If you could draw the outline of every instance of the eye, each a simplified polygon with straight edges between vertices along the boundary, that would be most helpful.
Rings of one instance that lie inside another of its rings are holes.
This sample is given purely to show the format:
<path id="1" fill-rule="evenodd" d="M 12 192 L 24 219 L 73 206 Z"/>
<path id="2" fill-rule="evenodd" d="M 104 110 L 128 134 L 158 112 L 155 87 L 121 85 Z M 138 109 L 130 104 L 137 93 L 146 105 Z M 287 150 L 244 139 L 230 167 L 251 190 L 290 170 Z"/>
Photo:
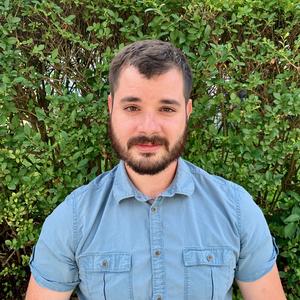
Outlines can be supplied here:
<path id="1" fill-rule="evenodd" d="M 127 106 L 129 107 L 125 107 L 124 110 L 130 112 L 134 112 L 139 110 L 138 107 L 134 106 Z"/>
<path id="2" fill-rule="evenodd" d="M 160 109 L 163 113 L 164 112 L 170 113 L 175 112 L 175 109 L 174 109 L 170 107 L 163 107 Z"/>

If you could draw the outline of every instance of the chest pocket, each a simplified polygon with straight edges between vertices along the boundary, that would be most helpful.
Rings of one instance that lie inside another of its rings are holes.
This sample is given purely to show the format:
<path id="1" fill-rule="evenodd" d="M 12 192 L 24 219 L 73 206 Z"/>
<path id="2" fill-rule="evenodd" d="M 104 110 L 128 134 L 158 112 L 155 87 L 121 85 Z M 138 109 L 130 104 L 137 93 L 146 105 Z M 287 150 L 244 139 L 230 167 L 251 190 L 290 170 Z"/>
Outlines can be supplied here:
<path id="1" fill-rule="evenodd" d="M 81 292 L 87 296 L 87 299 L 108 300 L 133 299 L 132 292 L 131 265 L 131 255 L 127 253 L 119 253 L 110 252 L 106 253 L 85 255 L 79 258 L 79 270 L 81 282 L 79 286 Z"/>
<path id="2" fill-rule="evenodd" d="M 224 299 L 226 294 L 230 291 L 234 276 L 235 258 L 233 253 L 230 249 L 220 248 L 187 248 L 183 250 L 183 258 L 185 273 L 185 300 L 215 300 Z"/>

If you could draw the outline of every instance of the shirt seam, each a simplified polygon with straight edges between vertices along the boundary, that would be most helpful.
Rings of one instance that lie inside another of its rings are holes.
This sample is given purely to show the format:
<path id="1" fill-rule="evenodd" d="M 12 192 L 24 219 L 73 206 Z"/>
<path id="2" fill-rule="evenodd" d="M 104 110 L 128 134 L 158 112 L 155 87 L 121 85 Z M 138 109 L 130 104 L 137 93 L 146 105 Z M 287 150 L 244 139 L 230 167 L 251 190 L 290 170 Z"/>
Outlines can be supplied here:
<path id="1" fill-rule="evenodd" d="M 241 216 L 240 201 L 238 192 L 236 187 L 234 187 L 235 192 L 234 195 L 233 199 L 235 199 L 236 205 L 236 212 L 237 218 L 238 230 L 240 238 L 241 239 L 242 224 L 241 223 Z"/>
<path id="2" fill-rule="evenodd" d="M 132 253 L 131 252 L 119 251 L 121 252 L 115 251 L 100 251 L 98 252 L 89 252 L 78 256 L 78 259 L 82 259 L 81 258 L 93 256 L 93 257 L 97 256 L 95 257 L 101 256 L 101 257 L 105 256 L 114 255 L 119 255 L 132 257 Z"/>
<path id="3" fill-rule="evenodd" d="M 76 250 L 79 243 L 78 232 L 78 221 L 76 209 L 76 202 L 75 202 L 73 197 L 71 198 L 72 202 L 72 206 L 73 220 L 73 250 L 75 255 L 76 251 Z"/>

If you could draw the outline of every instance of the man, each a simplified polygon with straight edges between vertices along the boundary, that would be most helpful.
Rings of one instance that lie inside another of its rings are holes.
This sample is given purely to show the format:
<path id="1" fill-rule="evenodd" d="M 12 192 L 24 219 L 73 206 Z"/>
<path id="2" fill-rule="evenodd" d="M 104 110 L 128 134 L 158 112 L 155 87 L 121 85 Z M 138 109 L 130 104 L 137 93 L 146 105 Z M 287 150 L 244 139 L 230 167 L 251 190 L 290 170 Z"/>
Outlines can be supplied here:
<path id="1" fill-rule="evenodd" d="M 109 128 L 112 145 L 122 161 L 114 169 L 101 175 L 87 185 L 77 189 L 66 198 L 45 221 L 39 240 L 33 252 L 30 263 L 32 273 L 26 299 L 68 299 L 75 288 L 80 299 L 153 300 L 172 299 L 231 299 L 232 284 L 235 278 L 246 300 L 285 299 L 276 266 L 277 249 L 273 241 L 262 213 L 245 190 L 236 184 L 210 174 L 180 158 L 186 139 L 188 119 L 192 111 L 192 102 L 189 98 L 192 85 L 191 70 L 182 52 L 168 43 L 159 41 L 140 41 L 127 46 L 112 60 L 109 77 L 111 92 L 108 98 L 108 106 L 110 115 Z"/>

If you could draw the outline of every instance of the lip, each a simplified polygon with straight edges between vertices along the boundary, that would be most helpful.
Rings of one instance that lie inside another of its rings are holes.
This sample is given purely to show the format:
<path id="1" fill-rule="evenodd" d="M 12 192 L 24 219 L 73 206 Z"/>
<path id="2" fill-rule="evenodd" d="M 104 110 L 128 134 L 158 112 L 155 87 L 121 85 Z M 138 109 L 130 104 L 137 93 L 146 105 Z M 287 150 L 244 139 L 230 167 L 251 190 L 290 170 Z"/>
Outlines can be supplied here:
<path id="1" fill-rule="evenodd" d="M 138 144 L 136 145 L 135 145 L 139 151 L 144 152 L 154 152 L 158 150 L 161 146 L 161 145 L 145 144 Z"/>

